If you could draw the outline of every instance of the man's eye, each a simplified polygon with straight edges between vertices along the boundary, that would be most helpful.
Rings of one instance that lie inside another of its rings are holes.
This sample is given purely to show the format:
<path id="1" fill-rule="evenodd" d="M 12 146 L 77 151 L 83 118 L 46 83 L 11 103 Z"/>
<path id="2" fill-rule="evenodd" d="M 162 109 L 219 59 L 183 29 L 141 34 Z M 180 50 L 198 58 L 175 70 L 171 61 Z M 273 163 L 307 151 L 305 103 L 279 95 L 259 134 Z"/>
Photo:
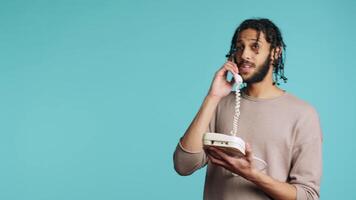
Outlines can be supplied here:
<path id="1" fill-rule="evenodd" d="M 237 46 L 236 49 L 238 51 L 242 50 L 244 48 L 241 46 Z"/>
<path id="2" fill-rule="evenodd" d="M 260 46 L 256 43 L 251 46 L 255 49 L 258 49 L 259 47 Z"/>

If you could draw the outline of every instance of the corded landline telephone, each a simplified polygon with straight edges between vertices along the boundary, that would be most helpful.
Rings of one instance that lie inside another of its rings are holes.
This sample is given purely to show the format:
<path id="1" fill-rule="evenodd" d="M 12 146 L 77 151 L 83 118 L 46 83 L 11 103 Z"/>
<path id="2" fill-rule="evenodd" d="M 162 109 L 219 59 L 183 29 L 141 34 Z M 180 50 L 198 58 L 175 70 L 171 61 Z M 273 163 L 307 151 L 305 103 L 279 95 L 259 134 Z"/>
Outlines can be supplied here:
<path id="1" fill-rule="evenodd" d="M 225 134 L 221 133 L 212 133 L 208 132 L 203 135 L 203 144 L 205 148 L 209 147 L 210 146 L 216 147 L 223 150 L 225 152 L 231 156 L 237 157 L 241 157 L 245 156 L 245 142 L 240 138 L 236 136 L 237 132 L 238 122 L 240 114 L 240 87 L 243 82 L 243 80 L 241 76 L 237 74 L 234 77 L 236 83 L 235 112 L 233 120 L 233 128 L 230 133 L 230 135 Z M 260 167 L 259 170 L 263 170 L 266 168 L 267 164 L 265 161 L 257 157 L 253 156 L 253 159 L 258 161 L 262 163 L 263 167 Z M 233 173 L 233 175 L 237 175 L 235 174 Z"/>

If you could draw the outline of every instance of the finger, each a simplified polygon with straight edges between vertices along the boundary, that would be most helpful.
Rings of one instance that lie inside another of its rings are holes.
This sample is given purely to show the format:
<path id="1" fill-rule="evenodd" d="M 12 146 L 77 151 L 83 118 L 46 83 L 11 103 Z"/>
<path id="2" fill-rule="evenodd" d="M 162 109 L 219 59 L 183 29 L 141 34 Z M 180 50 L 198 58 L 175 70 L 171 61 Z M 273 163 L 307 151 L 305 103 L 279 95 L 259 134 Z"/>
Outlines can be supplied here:
<path id="1" fill-rule="evenodd" d="M 216 76 L 218 76 L 226 78 L 227 76 L 228 71 L 230 71 L 234 76 L 239 73 L 238 72 L 238 71 L 237 67 L 234 67 L 231 62 L 226 62 L 218 71 L 216 74 Z"/>
<path id="2" fill-rule="evenodd" d="M 230 156 L 225 153 L 225 152 L 219 149 L 215 148 L 212 147 L 211 150 L 215 152 L 215 153 L 222 158 L 220 159 L 231 165 L 233 164 Z"/>
<path id="3" fill-rule="evenodd" d="M 227 66 L 231 67 L 229 68 L 231 69 L 237 74 L 238 73 L 238 69 L 237 65 L 232 62 L 227 62 L 226 65 Z"/>
<path id="4" fill-rule="evenodd" d="M 236 76 L 234 71 L 233 70 L 230 66 L 224 66 L 224 70 L 220 70 L 217 74 L 216 76 L 223 77 L 225 79 L 227 79 L 228 73 L 229 72 L 230 72 L 234 75 L 232 76 Z"/>
<path id="5" fill-rule="evenodd" d="M 213 164 L 221 166 L 228 169 L 229 167 L 229 165 L 223 161 L 216 158 L 210 155 L 208 155 L 208 156 L 210 160 Z"/>
<path id="6" fill-rule="evenodd" d="M 238 70 L 232 66 L 227 64 L 226 66 L 227 70 L 231 72 L 234 76 L 237 75 Z"/>
<path id="7" fill-rule="evenodd" d="M 238 71 L 238 67 L 236 63 L 232 61 L 228 61 L 227 64 L 229 64 L 233 66 L 233 68 L 237 69 Z"/>
<path id="8" fill-rule="evenodd" d="M 233 60 L 229 62 L 231 63 L 234 67 L 237 67 L 237 65 Z"/>
<path id="9" fill-rule="evenodd" d="M 246 142 L 245 147 L 245 155 L 247 160 L 251 163 L 253 160 L 253 156 L 252 149 L 250 144 Z"/>
<path id="10" fill-rule="evenodd" d="M 218 75 L 216 76 L 225 76 L 223 75 L 227 74 L 227 70 L 228 70 L 225 66 L 224 64 L 218 71 L 216 74 Z"/>

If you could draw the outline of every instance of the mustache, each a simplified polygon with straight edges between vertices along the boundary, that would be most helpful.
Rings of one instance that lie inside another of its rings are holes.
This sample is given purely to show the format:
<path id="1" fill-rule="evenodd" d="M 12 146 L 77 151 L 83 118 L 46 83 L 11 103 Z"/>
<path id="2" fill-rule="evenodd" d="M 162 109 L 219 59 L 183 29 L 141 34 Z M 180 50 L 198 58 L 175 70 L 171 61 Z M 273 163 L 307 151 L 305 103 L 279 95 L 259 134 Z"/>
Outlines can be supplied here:
<path id="1" fill-rule="evenodd" d="M 238 68 L 239 67 L 244 65 L 248 65 L 252 67 L 255 67 L 255 64 L 248 61 L 243 60 L 237 63 Z"/>

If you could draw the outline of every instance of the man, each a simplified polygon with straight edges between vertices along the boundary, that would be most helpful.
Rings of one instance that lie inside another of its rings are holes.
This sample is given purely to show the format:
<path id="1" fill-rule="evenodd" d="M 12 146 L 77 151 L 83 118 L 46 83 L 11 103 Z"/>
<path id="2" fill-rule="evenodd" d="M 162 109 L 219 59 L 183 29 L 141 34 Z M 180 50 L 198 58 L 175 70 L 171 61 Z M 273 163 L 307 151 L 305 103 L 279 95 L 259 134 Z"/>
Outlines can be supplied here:
<path id="1" fill-rule="evenodd" d="M 247 19 L 237 28 L 233 37 L 229 54 L 230 59 L 216 72 L 208 93 L 200 109 L 178 144 L 174 154 L 174 168 L 181 175 L 189 175 L 195 171 L 207 165 L 206 177 L 204 191 L 204 199 L 228 200 L 233 199 L 246 199 L 250 200 L 269 199 L 297 200 L 308 199 L 319 199 L 320 181 L 322 170 L 322 133 L 317 112 L 312 106 L 278 87 L 278 79 L 287 80 L 284 74 L 284 59 L 285 45 L 280 31 L 274 23 L 267 19 Z M 231 72 L 234 76 L 239 73 L 247 85 L 241 91 L 240 116 L 237 136 L 246 141 L 246 156 L 239 158 L 230 156 L 220 149 L 214 148 L 203 149 L 202 137 L 204 133 L 209 132 L 223 133 L 228 134 L 232 128 L 232 122 L 234 114 L 235 95 L 232 90 L 235 80 L 227 81 L 227 72 Z M 259 157 L 269 164 L 263 172 L 256 168 L 253 160 L 254 156 Z"/>

